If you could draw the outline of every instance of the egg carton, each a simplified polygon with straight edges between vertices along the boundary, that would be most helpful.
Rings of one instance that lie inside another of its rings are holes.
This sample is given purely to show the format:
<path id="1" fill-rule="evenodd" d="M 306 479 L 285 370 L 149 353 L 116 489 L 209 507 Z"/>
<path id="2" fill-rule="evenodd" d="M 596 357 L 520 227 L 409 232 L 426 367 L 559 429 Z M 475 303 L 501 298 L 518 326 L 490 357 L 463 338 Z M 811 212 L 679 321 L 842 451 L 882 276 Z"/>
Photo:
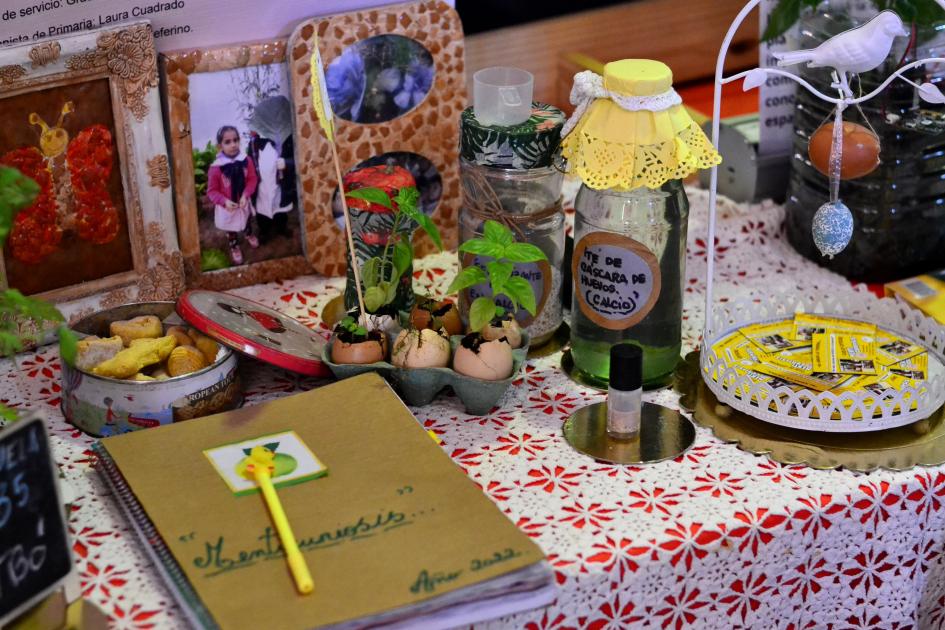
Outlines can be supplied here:
<path id="1" fill-rule="evenodd" d="M 458 395 L 469 415 L 487 415 L 502 398 L 526 361 L 530 339 L 523 331 L 521 347 L 512 350 L 513 360 L 512 374 L 506 379 L 495 381 L 480 379 L 461 374 L 448 367 L 428 368 L 400 368 L 386 361 L 367 364 L 337 364 L 331 361 L 331 350 L 334 339 L 323 348 L 322 360 L 338 379 L 348 378 L 368 372 L 377 372 L 390 382 L 408 405 L 421 406 L 429 404 L 440 392 L 449 387 Z M 451 356 L 462 341 L 463 335 L 450 336 Z M 392 337 L 390 346 L 394 347 Z"/>

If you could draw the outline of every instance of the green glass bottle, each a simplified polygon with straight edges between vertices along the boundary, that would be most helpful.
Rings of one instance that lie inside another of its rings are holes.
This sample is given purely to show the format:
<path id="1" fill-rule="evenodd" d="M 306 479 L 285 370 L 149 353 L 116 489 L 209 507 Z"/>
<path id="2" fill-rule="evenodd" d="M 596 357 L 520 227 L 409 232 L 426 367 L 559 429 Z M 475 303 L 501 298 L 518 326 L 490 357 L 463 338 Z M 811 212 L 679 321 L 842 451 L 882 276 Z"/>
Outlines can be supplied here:
<path id="1" fill-rule="evenodd" d="M 668 384 L 680 355 L 683 289 L 689 204 L 681 180 L 670 180 L 658 190 L 641 187 L 629 191 L 595 190 L 583 185 L 577 197 L 574 234 L 576 251 L 572 262 L 573 280 L 571 351 L 575 367 L 587 378 L 602 385 L 607 385 L 610 371 L 610 347 L 619 343 L 639 345 L 643 351 L 643 384 L 646 389 Z"/>

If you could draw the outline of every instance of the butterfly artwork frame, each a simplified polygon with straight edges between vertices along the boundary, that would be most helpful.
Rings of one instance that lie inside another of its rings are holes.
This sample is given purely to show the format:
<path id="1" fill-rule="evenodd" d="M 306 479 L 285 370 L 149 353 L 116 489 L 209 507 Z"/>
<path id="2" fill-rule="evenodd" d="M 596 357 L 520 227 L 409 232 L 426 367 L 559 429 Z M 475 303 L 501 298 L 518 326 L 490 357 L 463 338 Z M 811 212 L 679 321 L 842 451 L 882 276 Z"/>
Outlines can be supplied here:
<path id="1" fill-rule="evenodd" d="M 160 55 L 160 65 L 165 81 L 179 242 L 184 262 L 187 287 L 222 290 L 283 279 L 315 272 L 303 253 L 303 234 L 292 140 L 295 136 L 286 62 L 286 41 L 282 39 L 212 48 L 173 51 Z M 208 165 L 216 162 L 215 134 L 220 123 L 231 123 L 238 128 L 241 150 L 255 160 L 258 178 L 251 215 L 247 217 L 247 226 L 259 244 L 255 247 L 250 247 L 244 234 L 236 238 L 242 261 L 235 265 L 228 242 L 216 227 L 214 215 L 218 212 L 208 193 L 209 182 Z M 261 124 L 271 131 L 260 134 L 255 130 L 253 118 L 260 102 L 274 97 L 283 108 L 288 130 L 274 130 L 272 124 Z M 256 93 L 265 95 L 258 101 L 236 102 L 245 94 L 239 90 L 253 81 L 258 82 Z M 263 138 L 268 158 L 258 150 L 250 151 L 251 141 L 246 136 L 253 133 L 280 137 Z M 204 94 L 222 91 L 229 95 L 227 103 L 210 103 Z M 273 171 L 271 158 L 279 155 L 281 169 Z M 268 216 L 264 214 L 274 210 L 287 210 Z M 280 65 L 284 79 L 276 78 Z M 214 107 L 213 115 L 208 117 L 206 110 Z M 271 191 L 264 201 L 261 196 L 267 191 Z"/>
<path id="2" fill-rule="evenodd" d="M 330 143 L 321 129 L 312 103 L 310 63 L 316 38 L 326 75 L 327 93 L 334 109 L 335 144 L 343 173 L 359 167 L 393 163 L 411 171 L 417 181 L 421 209 L 428 213 L 439 230 L 444 248 L 454 248 L 458 241 L 458 218 L 461 201 L 459 170 L 459 118 L 467 103 L 463 29 L 457 12 L 441 0 L 423 0 L 309 19 L 299 24 L 289 39 L 288 52 L 297 137 L 296 150 L 301 200 L 304 212 L 306 256 L 318 273 L 328 276 L 344 275 L 346 268 L 345 233 Z M 372 78 L 354 98 L 358 107 L 339 103 L 333 85 L 351 85 L 343 77 L 336 82 L 335 72 L 350 71 L 349 62 L 361 57 L 365 77 L 384 77 L 384 81 Z M 406 40 L 414 41 L 416 54 L 410 53 L 399 77 L 386 74 L 393 66 L 383 67 L 379 73 L 372 63 Z M 418 229 L 413 238 L 415 258 L 437 251 L 431 240 Z M 370 104 L 367 94 L 383 96 L 387 89 L 389 98 Z"/>
<path id="3" fill-rule="evenodd" d="M 41 185 L 38 200 L 18 214 L 0 259 L 0 286 L 54 302 L 71 322 L 99 310 L 126 303 L 175 299 L 183 288 L 183 262 L 177 243 L 169 167 L 158 86 L 157 59 L 152 32 L 146 20 L 113 27 L 32 42 L 0 49 L 0 116 L 6 129 L 0 140 L 0 163 L 18 168 Z"/>

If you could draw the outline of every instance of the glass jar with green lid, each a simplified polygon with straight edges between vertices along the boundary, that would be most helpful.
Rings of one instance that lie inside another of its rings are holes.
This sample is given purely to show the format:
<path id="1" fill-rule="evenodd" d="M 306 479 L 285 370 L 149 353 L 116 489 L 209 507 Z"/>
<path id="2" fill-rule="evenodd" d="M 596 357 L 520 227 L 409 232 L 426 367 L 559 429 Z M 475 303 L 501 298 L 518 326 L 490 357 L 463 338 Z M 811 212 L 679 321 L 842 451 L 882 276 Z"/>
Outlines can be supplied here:
<path id="1" fill-rule="evenodd" d="M 537 303 L 534 315 L 521 308 L 514 312 L 515 318 L 528 333 L 532 347 L 540 346 L 552 337 L 563 321 L 562 285 L 565 244 L 565 216 L 561 201 L 561 191 L 564 174 L 552 164 L 565 120 L 564 113 L 553 106 L 533 101 L 527 120 L 507 125 L 488 124 L 478 120 L 473 107 L 464 111 L 461 118 L 460 167 L 463 201 L 459 219 L 460 241 L 464 242 L 482 235 L 485 220 L 495 220 L 507 226 L 518 241 L 536 245 L 548 259 L 537 262 L 515 262 L 513 275 L 525 278 L 532 287 Z M 460 313 L 467 319 L 470 304 L 478 297 L 488 297 L 493 294 L 488 283 L 464 289 L 459 295 Z M 483 255 L 461 254 L 460 264 L 464 267 L 475 265 L 485 268 L 491 259 Z M 512 304 L 502 296 L 497 300 L 507 311 L 512 312 Z"/>

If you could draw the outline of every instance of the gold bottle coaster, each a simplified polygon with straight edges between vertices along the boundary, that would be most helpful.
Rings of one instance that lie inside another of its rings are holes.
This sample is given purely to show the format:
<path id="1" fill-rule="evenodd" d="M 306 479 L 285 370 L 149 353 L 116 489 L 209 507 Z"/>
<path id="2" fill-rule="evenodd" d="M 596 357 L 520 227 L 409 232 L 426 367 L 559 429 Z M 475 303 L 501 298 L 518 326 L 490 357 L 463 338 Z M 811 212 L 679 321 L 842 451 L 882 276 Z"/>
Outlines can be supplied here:
<path id="1" fill-rule="evenodd" d="M 916 466 L 937 466 L 945 462 L 945 408 L 940 409 L 929 418 L 907 426 L 887 430 L 856 433 L 834 433 L 800 430 L 768 423 L 719 403 L 700 376 L 698 352 L 692 352 L 680 363 L 675 372 L 675 388 L 680 394 L 680 406 L 691 413 L 697 423 L 710 429 L 719 439 L 736 444 L 741 449 L 754 454 L 765 455 L 782 464 L 804 464 L 816 469 L 832 469 L 843 467 L 859 472 L 868 472 L 881 468 L 896 471 L 906 470 Z"/>
<path id="2" fill-rule="evenodd" d="M 677 457 L 691 447 L 695 438 L 695 428 L 692 422 L 673 409 L 644 402 L 641 412 L 641 423 L 639 435 L 631 440 L 621 440 L 613 438 L 607 433 L 607 402 L 602 402 L 583 407 L 570 416 L 563 426 L 564 439 L 575 449 L 598 460 L 618 464 L 636 464 L 653 463 Z"/>

